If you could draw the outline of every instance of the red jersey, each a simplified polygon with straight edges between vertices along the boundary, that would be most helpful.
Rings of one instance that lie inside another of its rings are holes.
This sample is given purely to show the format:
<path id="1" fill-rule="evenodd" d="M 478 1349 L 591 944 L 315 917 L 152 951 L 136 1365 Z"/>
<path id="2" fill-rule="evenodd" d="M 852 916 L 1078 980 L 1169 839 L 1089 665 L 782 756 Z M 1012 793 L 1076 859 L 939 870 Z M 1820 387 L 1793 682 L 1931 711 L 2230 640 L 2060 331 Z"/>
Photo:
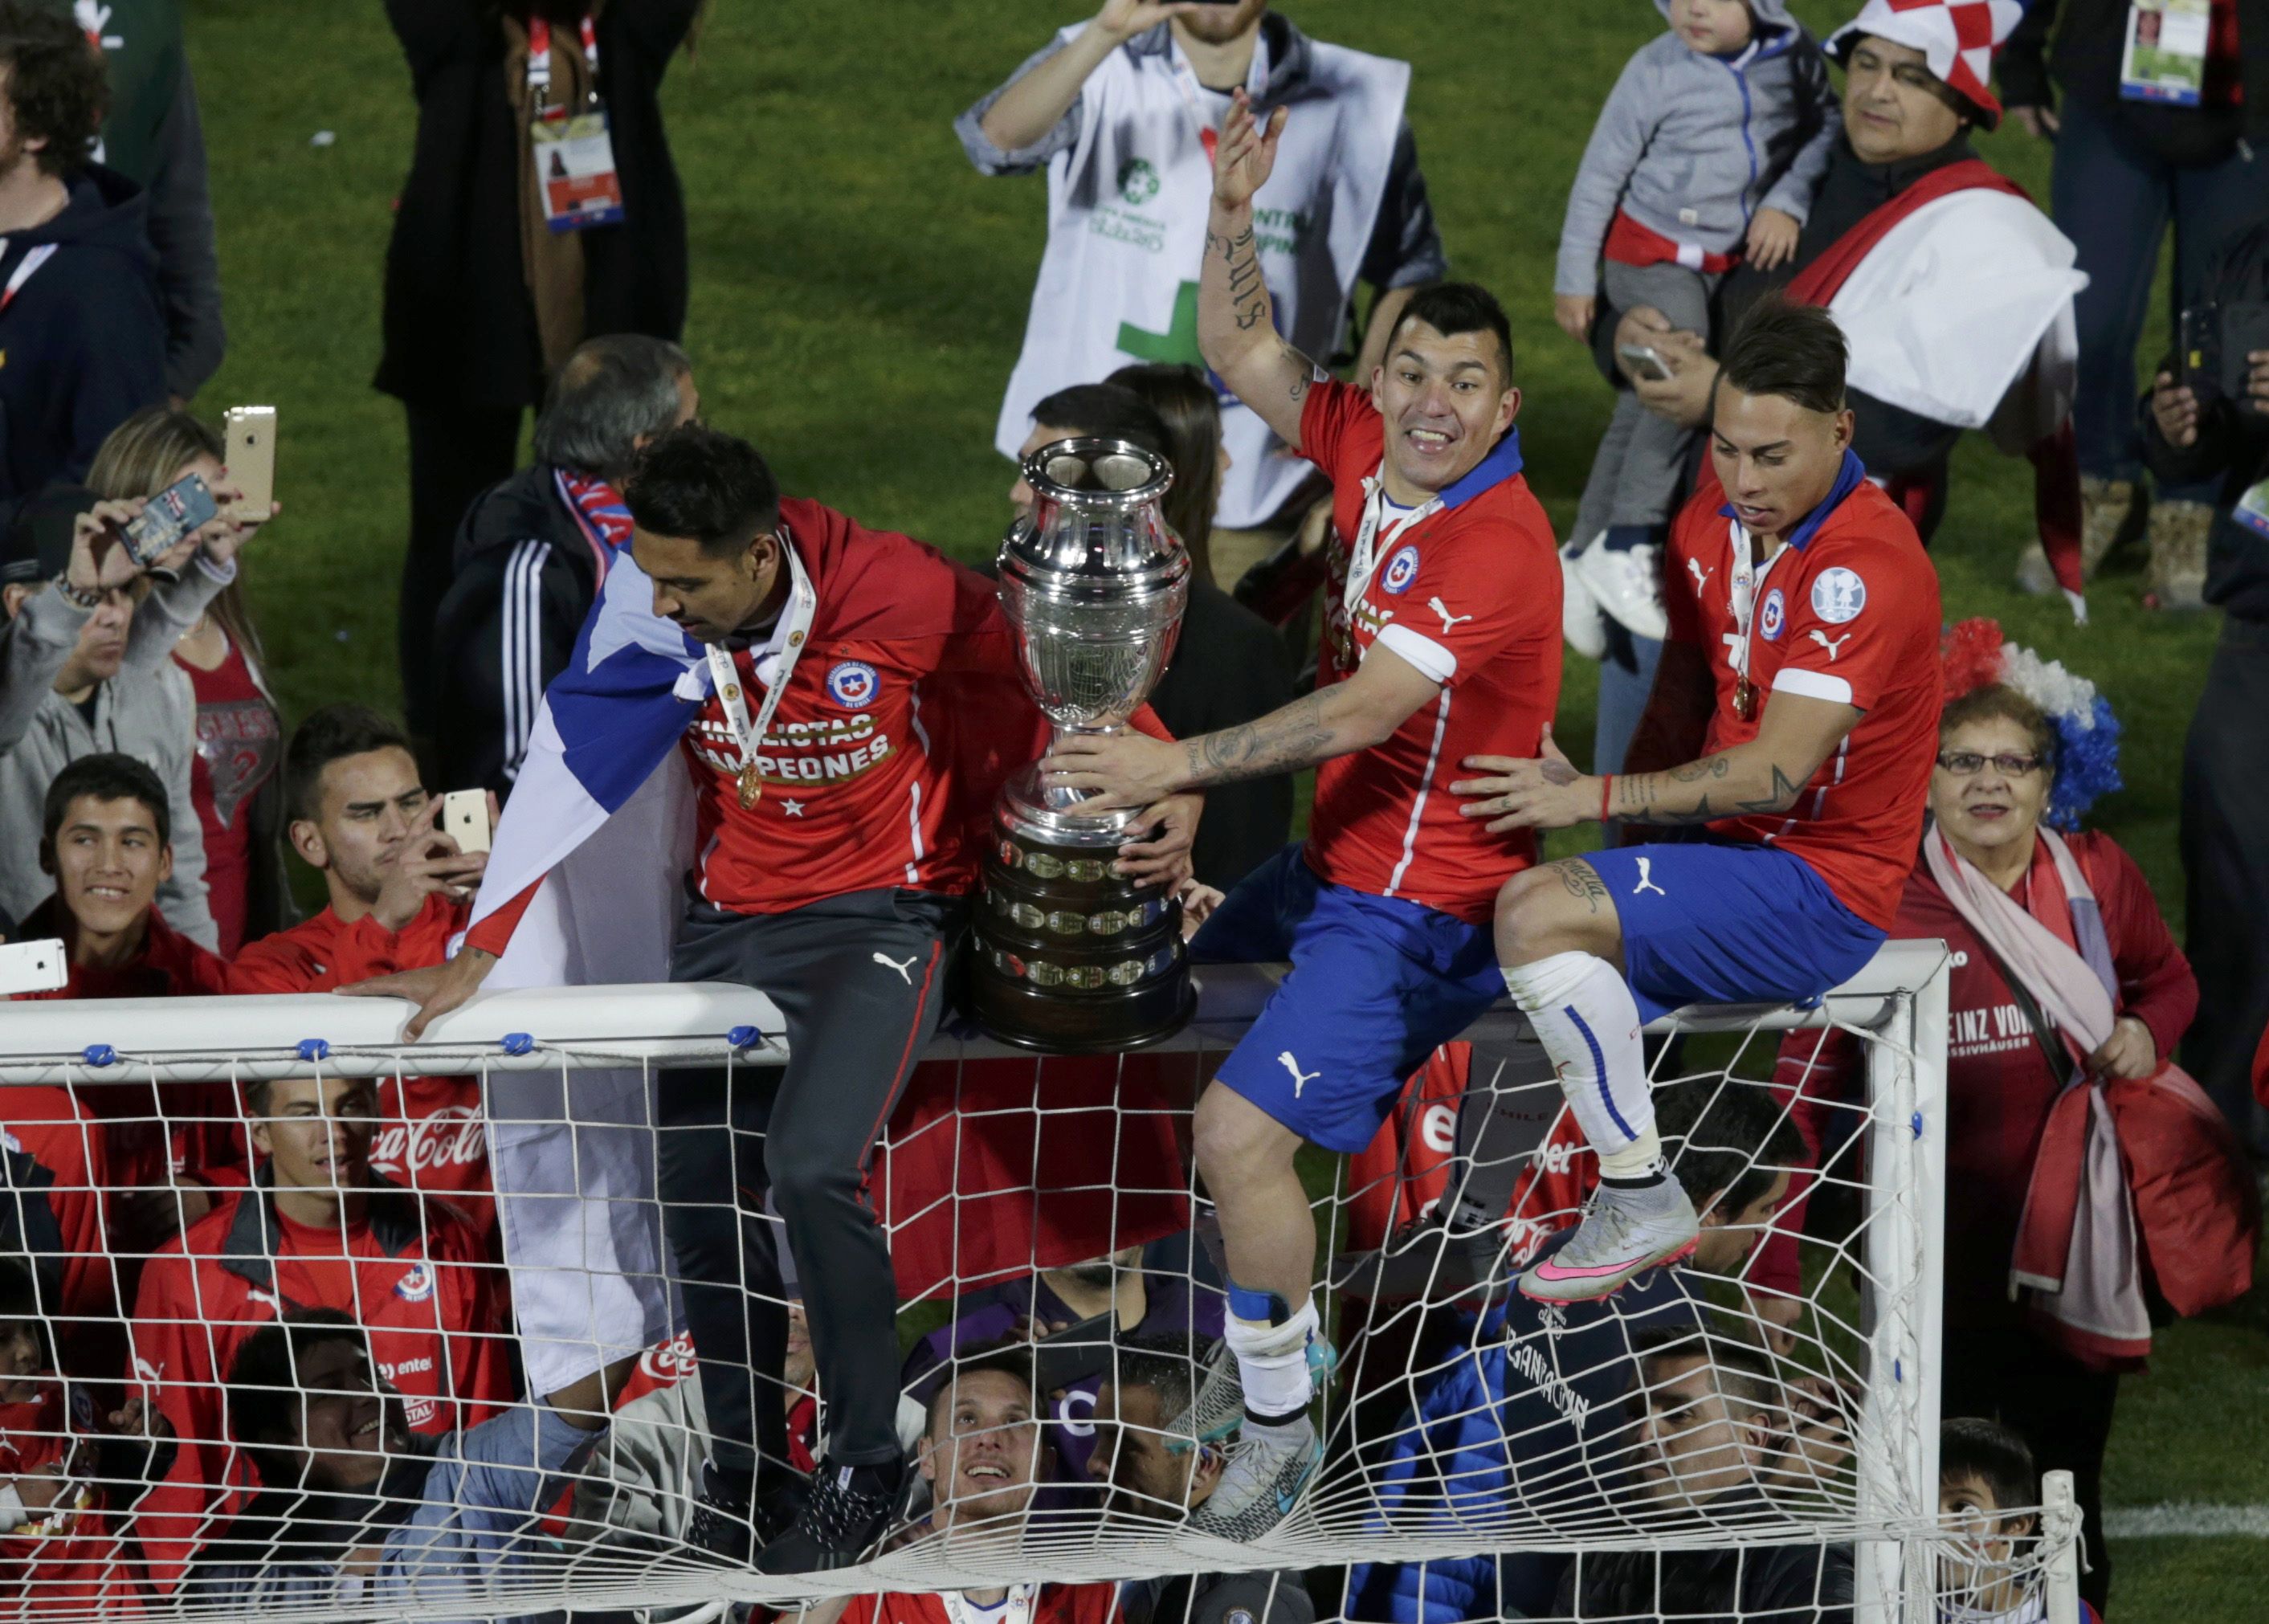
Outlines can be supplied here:
<path id="1" fill-rule="evenodd" d="M 1367 392 L 1332 381 L 1313 386 L 1303 408 L 1299 450 L 1333 479 L 1335 539 L 1329 553 L 1318 689 L 1351 677 L 1374 643 L 1384 646 L 1442 686 L 1382 744 L 1321 764 L 1304 850 L 1307 862 L 1326 880 L 1379 896 L 1404 897 L 1474 924 L 1487 923 L 1504 880 L 1538 860 L 1534 835 L 1491 836 L 1482 820 L 1465 818 L 1450 787 L 1473 754 L 1534 759 L 1557 705 L 1561 672 L 1561 573 L 1550 525 L 1521 476 L 1517 432 L 1511 431 L 1479 465 L 1419 510 L 1381 515 L 1370 573 L 1349 604 L 1355 546 L 1383 465 L 1385 429 Z"/>
<path id="2" fill-rule="evenodd" d="M 1717 836 L 1775 845 L 1804 859 L 1857 917 L 1888 930 L 1916 854 L 1935 753 L 1942 683 L 1938 649 L 1941 626 L 1938 577 L 1911 522 L 1847 451 L 1837 484 L 1775 556 L 1748 573 L 1748 602 L 1739 601 L 1750 543 L 1711 476 L 1676 519 L 1663 575 L 1669 639 L 1700 646 L 1709 661 L 1717 695 L 1704 747 L 1711 754 L 1755 738 L 1771 693 L 1785 692 L 1857 706 L 1864 715 L 1821 766 L 1788 813 L 1719 818 L 1707 826 Z M 1733 698 L 1744 662 L 1761 701 L 1751 721 L 1736 715 Z"/>
<path id="3" fill-rule="evenodd" d="M 121 1308 L 107 1222 L 107 1189 L 111 1183 L 105 1133 L 93 1115 L 66 1087 L 27 1085 L 0 1087 L 0 1183 L 15 1199 L 0 1201 L 0 1253 L 27 1257 L 59 1287 L 58 1306 L 66 1347 L 65 1367 L 74 1375 L 92 1374 L 69 1359 L 69 1346 L 78 1333 L 71 1321 L 114 1319 Z"/>
<path id="4" fill-rule="evenodd" d="M 85 1389 L 71 1387 L 51 1374 L 33 1399 L 0 1406 L 0 1482 L 61 1468 L 70 1490 L 43 1512 L 33 1513 L 14 1532 L 0 1536 L 0 1619 L 37 1620 L 83 1608 L 91 1613 L 140 1612 L 141 1606 L 132 1565 L 107 1510 L 107 1490 L 95 1479 L 93 1405 Z"/>
<path id="5" fill-rule="evenodd" d="M 444 963 L 461 942 L 471 906 L 434 893 L 398 932 L 388 932 L 372 914 L 347 924 L 329 906 L 301 924 L 248 946 L 230 968 L 228 987 L 232 993 L 266 993 L 326 992 L 362 979 Z M 493 1233 L 494 1212 L 480 1085 L 476 1078 L 417 1076 L 384 1078 L 378 1091 L 383 1124 L 372 1147 L 372 1169 L 395 1185 L 453 1200 L 488 1234 Z"/>
<path id="6" fill-rule="evenodd" d="M 277 711 L 255 675 L 241 648 L 232 639 L 223 661 L 209 672 L 174 654 L 174 659 L 188 678 L 196 698 L 196 753 L 192 762 L 191 798 L 201 824 L 206 860 L 205 879 L 222 957 L 233 956 L 244 941 L 251 866 L 249 800 L 280 767 L 284 739 Z M 271 853 L 262 854 L 261 860 L 273 861 Z"/>
<path id="7" fill-rule="evenodd" d="M 477 1424 L 512 1397 L 512 1375 L 494 1271 L 471 1224 L 444 1203 L 422 1200 L 390 1185 L 372 1190 L 364 1217 L 343 1231 L 311 1229 L 280 1215 L 266 1184 L 224 1197 L 213 1211 L 152 1259 L 143 1273 L 132 1327 L 136 1391 L 170 1423 L 177 1443 L 168 1476 L 141 1502 L 137 1519 L 155 1579 L 168 1590 L 203 1538 L 205 1513 L 243 1472 L 226 1441 L 223 1384 L 239 1349 L 258 1326 L 298 1309 L 333 1309 L 350 1314 L 368 1329 L 376 1372 L 402 1395 L 411 1429 L 433 1436 Z"/>
<path id="8" fill-rule="evenodd" d="M 993 1607 L 979 1606 L 961 1595 L 954 1598 L 960 1605 L 950 1610 L 944 1598 L 934 1593 L 886 1592 L 853 1597 L 841 1615 L 840 1624 L 1009 1624 L 1021 1611 L 1030 1624 L 1123 1624 L 1115 1583 L 1040 1583 L 1031 1587 L 1028 1610 L 1016 1609 L 1009 1598 Z"/>
<path id="9" fill-rule="evenodd" d="M 1951 951 L 1947 1132 L 1946 1232 L 1962 1240 L 1945 1249 L 1947 1322 L 1960 1326 L 2006 1326 L 2022 1322 L 2025 1309 L 2009 1297 L 2009 1268 L 2041 1134 L 2065 1080 L 2051 1065 L 1994 956 L 1918 861 L 1905 886 L 1891 934 L 1897 938 L 1942 939 Z M 2198 985 L 2139 867 L 2108 835 L 2088 832 L 2064 837 L 2095 895 L 2118 984 L 2117 1014 L 2144 1022 L 2162 1058 L 2171 1054 L 2198 1008 Z M 1790 1032 L 1782 1041 L 1775 1080 L 1785 1096 L 1798 1096 L 1794 1116 L 1816 1167 L 1825 1135 L 1839 1139 L 1859 1125 L 1855 1111 L 1834 1104 L 1865 1101 L 1864 1054 L 1849 1033 Z M 2069 909 L 2047 849 L 2036 843 L 2034 867 L 2012 896 L 2070 944 Z M 1800 1273 L 1793 1235 L 1802 1229 L 1804 1207 L 1792 1200 L 1764 1248 L 1755 1274 L 1761 1285 L 1793 1292 Z"/>

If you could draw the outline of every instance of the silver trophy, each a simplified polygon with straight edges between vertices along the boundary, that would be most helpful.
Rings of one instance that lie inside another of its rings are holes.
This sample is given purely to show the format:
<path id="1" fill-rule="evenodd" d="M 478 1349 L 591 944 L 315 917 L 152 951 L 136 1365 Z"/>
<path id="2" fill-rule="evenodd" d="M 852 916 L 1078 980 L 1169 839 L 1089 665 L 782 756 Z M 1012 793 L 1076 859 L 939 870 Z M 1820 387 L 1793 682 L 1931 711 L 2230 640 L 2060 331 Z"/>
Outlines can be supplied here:
<path id="1" fill-rule="evenodd" d="M 1117 1052 L 1169 1036 L 1186 1020 L 1189 997 L 1178 904 L 1162 887 L 1133 883 L 1111 872 L 1118 846 L 1142 833 L 1142 808 L 1084 812 L 1080 793 L 1042 786 L 1036 764 L 1010 780 L 995 808 L 994 841 L 986 864 L 972 994 L 978 1016 L 995 1037 L 1023 1046 L 1066 1052 Z M 1190 557 L 1158 510 L 1173 476 L 1164 459 L 1124 440 L 1077 439 L 1050 443 L 1025 460 L 1022 474 L 1037 498 L 1033 513 L 1012 524 L 999 551 L 999 600 L 1019 639 L 1025 684 L 1057 735 L 1121 733 L 1161 677 L 1173 653 L 1188 594 Z"/>

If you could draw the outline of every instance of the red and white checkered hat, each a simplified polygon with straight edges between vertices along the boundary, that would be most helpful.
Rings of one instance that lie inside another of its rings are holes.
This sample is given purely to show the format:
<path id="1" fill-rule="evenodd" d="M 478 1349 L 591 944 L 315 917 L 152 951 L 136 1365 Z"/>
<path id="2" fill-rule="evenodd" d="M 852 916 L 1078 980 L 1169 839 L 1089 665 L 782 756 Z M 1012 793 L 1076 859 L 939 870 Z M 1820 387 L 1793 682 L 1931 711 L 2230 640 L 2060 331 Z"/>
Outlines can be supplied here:
<path id="1" fill-rule="evenodd" d="M 1992 60 L 2025 13 L 2024 0 L 1866 0 L 1858 17 L 1829 38 L 1826 49 L 1839 63 L 1859 37 L 1868 34 L 1922 51 L 1933 73 L 1977 108 L 1986 129 L 1997 126 L 2004 109 L 1991 88 Z"/>

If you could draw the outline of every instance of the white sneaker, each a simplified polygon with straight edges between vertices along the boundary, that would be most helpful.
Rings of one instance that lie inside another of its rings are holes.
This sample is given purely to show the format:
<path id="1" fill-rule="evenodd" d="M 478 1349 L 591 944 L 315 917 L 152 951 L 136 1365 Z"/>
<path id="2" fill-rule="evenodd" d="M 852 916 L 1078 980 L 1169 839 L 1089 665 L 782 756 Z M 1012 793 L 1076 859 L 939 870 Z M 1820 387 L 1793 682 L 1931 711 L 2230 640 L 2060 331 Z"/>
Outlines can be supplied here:
<path id="1" fill-rule="evenodd" d="M 1290 1517 L 1309 1486 L 1322 1458 L 1321 1443 L 1308 1416 L 1304 1414 L 1278 1425 L 1246 1424 L 1213 1492 L 1191 1516 L 1188 1525 L 1193 1532 L 1246 1544 L 1273 1531 Z"/>
<path id="2" fill-rule="evenodd" d="M 1560 554 L 1563 589 L 1563 628 L 1564 639 L 1571 651 L 1594 661 L 1604 657 L 1608 646 L 1607 625 L 1599 602 L 1576 568 L 1572 553 L 1563 550 Z"/>
<path id="3" fill-rule="evenodd" d="M 1585 547 L 1575 562 L 1574 571 L 1584 581 L 1599 609 L 1637 635 L 1659 642 L 1667 637 L 1667 626 L 1661 593 L 1660 546 L 1644 543 L 1624 550 L 1608 550 L 1603 532 Z"/>
<path id="4" fill-rule="evenodd" d="M 1634 1190 L 1600 1185 L 1571 1238 L 1531 1267 L 1519 1279 L 1519 1292 L 1533 1300 L 1560 1303 L 1593 1301 L 1610 1296 L 1645 1269 L 1683 1259 L 1695 1251 L 1700 1226 L 1691 1200 L 1676 1179 L 1666 1177 L 1656 1186 Z"/>

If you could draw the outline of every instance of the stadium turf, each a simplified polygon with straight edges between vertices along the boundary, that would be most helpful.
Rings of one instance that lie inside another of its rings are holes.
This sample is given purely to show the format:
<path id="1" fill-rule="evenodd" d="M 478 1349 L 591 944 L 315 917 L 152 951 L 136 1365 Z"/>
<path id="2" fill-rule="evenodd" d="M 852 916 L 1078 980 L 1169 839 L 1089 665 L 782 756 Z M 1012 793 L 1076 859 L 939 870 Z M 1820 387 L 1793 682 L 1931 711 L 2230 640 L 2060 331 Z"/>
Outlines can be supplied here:
<path id="1" fill-rule="evenodd" d="M 693 57 L 674 67 L 665 101 L 691 214 L 694 288 L 688 333 L 708 420 L 759 443 L 788 487 L 974 558 L 998 541 L 1010 473 L 990 447 L 1001 388 L 1016 354 L 1042 235 L 1042 183 L 983 180 L 962 159 L 950 118 L 1078 9 L 997 0 L 786 8 L 722 0 Z M 394 705 L 394 587 L 406 515 L 403 440 L 397 405 L 367 388 L 378 356 L 381 262 L 414 126 L 407 78 L 379 6 L 283 0 L 188 0 L 187 19 L 209 144 L 230 336 L 229 361 L 198 403 L 275 402 L 281 413 L 277 491 L 287 513 L 249 557 L 249 588 L 287 713 L 347 698 Z M 1549 277 L 1565 192 L 1598 104 L 1631 49 L 1661 25 L 1644 0 L 1469 0 L 1446 7 L 1390 7 L 1371 0 L 1286 0 L 1310 33 L 1416 63 L 1410 115 L 1455 272 L 1497 289 L 1511 314 L 1526 399 L 1520 419 L 1530 479 L 1558 523 L 1568 522 L 1610 398 L 1583 353 L 1551 325 Z M 2103 685 L 2126 727 L 2125 788 L 2096 814 L 2141 862 L 2177 931 L 2183 909 L 2176 835 L 2180 746 L 2215 630 L 2213 617 L 2168 620 L 2140 608 L 2140 558 L 2115 563 L 2091 597 L 2092 624 L 2077 630 L 2059 602 L 2021 598 L 2009 584 L 2017 550 L 2031 532 L 2030 471 L 1972 436 L 1958 454 L 1952 504 L 1934 547 L 1949 615 L 1995 615 L 2014 635 Z M 2126 1384 L 2106 1495 L 2115 1507 L 2180 1502 L 2257 1508 L 2269 1502 L 2269 1335 L 2258 1296 L 2210 1322 L 2169 1330 L 2152 1372 Z M 2223 1620 L 2258 1616 L 2269 1545 L 2252 1539 L 2156 1537 L 2121 1542 L 2114 1619 Z M 2044 197 L 2049 150 L 2013 129 L 1981 142 L 1996 164 Z M 1572 659 L 1560 712 L 1562 736 L 1579 762 L 1587 754 L 1593 674 Z M 1800 0 L 1796 10 L 1822 33 L 1854 7 Z M 2162 314 L 2144 342 L 2149 357 L 2166 343 Z"/>

